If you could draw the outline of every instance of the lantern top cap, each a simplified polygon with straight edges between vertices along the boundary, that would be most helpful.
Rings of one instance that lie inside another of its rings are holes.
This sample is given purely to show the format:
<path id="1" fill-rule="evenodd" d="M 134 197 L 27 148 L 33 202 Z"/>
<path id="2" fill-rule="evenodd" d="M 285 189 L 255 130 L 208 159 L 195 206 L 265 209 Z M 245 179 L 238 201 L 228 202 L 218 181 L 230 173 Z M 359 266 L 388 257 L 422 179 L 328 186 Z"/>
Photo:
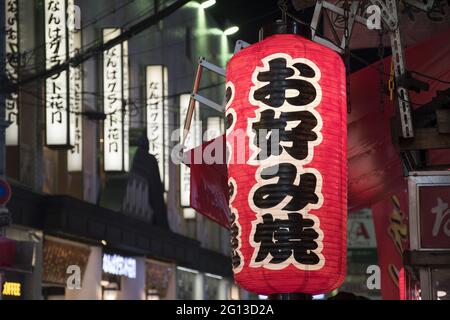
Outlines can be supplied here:
<path id="1" fill-rule="evenodd" d="M 303 26 L 294 21 L 286 21 L 278 20 L 265 26 L 260 29 L 259 34 L 259 40 L 261 41 L 266 38 L 273 35 L 280 34 L 292 34 L 299 35 L 307 39 L 311 39 L 311 30 L 307 26 Z"/>

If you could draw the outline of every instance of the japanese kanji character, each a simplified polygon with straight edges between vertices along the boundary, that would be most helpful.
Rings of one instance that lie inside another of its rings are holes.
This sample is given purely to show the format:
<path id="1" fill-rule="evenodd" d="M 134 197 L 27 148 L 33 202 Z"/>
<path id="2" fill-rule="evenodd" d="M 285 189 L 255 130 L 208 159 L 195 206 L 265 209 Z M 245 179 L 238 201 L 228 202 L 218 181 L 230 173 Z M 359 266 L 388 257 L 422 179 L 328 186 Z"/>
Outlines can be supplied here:
<path id="1" fill-rule="evenodd" d="M 318 195 L 315 193 L 317 178 L 314 173 L 308 173 L 300 174 L 300 181 L 298 186 L 294 184 L 297 174 L 297 170 L 296 166 L 290 163 L 282 163 L 278 165 L 278 171 L 276 171 L 276 166 L 264 168 L 261 172 L 261 179 L 268 180 L 275 178 L 279 178 L 277 182 L 263 185 L 254 191 L 253 200 L 256 207 L 263 209 L 273 208 L 278 205 L 287 197 L 291 197 L 290 201 L 283 207 L 283 210 L 296 211 L 302 210 L 309 204 L 318 204 Z"/>
<path id="2" fill-rule="evenodd" d="M 254 140 L 255 145 L 261 149 L 257 156 L 257 160 L 263 160 L 268 158 L 272 155 L 277 156 L 281 154 L 283 149 L 294 158 L 298 160 L 303 160 L 307 158 L 309 149 L 307 144 L 317 140 L 318 136 L 313 130 L 317 127 L 318 122 L 314 114 L 308 111 L 287 112 L 289 113 L 282 112 L 279 118 L 275 120 L 275 111 L 269 109 L 261 112 L 259 121 L 253 123 L 252 127 L 256 132 Z M 276 150 L 272 150 L 272 144 L 273 134 L 278 134 L 278 142 L 289 142 L 291 146 L 282 146 L 278 143 L 274 143 Z M 293 122 L 294 126 L 290 126 L 290 130 L 285 129 Z"/>
<path id="3" fill-rule="evenodd" d="M 315 222 L 311 219 L 305 218 L 299 213 L 288 213 L 288 219 L 274 219 L 272 214 L 264 214 L 262 223 L 257 224 L 253 241 L 260 244 L 255 262 L 260 262 L 265 260 L 270 253 L 272 258 L 268 263 L 276 264 L 283 263 L 293 255 L 294 259 L 299 263 L 309 265 L 315 265 L 321 260 L 313 250 L 318 249 L 318 243 L 315 241 L 319 236 L 313 227 Z"/>
<path id="4" fill-rule="evenodd" d="M 269 61 L 269 71 L 261 71 L 257 76 L 257 80 L 263 84 L 268 83 L 264 85 L 258 85 L 253 95 L 254 99 L 261 102 L 270 107 L 277 108 L 283 106 L 286 101 L 290 104 L 296 106 L 302 106 L 307 105 L 314 101 L 317 93 L 315 88 L 312 83 L 304 79 L 290 78 L 295 75 L 295 70 L 291 67 L 287 66 L 287 61 L 283 58 L 275 58 Z M 313 69 L 307 65 L 302 63 L 297 63 L 292 66 L 298 70 L 303 77 L 311 78 L 315 76 L 315 73 Z M 288 91 L 297 91 L 297 94 L 293 96 L 292 93 L 288 93 Z"/>

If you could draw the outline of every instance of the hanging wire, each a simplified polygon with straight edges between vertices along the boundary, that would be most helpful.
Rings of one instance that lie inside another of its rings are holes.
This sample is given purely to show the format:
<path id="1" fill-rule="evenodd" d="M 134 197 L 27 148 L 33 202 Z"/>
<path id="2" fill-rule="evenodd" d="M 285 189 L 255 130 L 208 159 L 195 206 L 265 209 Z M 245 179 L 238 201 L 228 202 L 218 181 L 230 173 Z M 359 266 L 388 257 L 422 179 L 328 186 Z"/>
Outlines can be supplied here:
<path id="1" fill-rule="evenodd" d="M 379 83 L 380 89 L 380 111 L 384 113 L 384 101 L 385 91 L 384 74 L 383 76 L 384 68 L 384 55 L 385 49 L 384 45 L 383 40 L 384 31 L 382 25 L 380 29 L 378 32 L 378 54 L 380 66 L 379 77 L 380 75 L 380 85 Z"/>
<path id="2" fill-rule="evenodd" d="M 287 21 L 287 15 L 288 7 L 287 0 L 278 0 L 278 5 L 282 13 L 282 19 L 283 23 L 286 23 Z"/>
<path id="3" fill-rule="evenodd" d="M 367 67 L 372 68 L 376 70 L 385 76 L 390 76 L 390 73 L 386 73 L 385 71 L 375 64 L 369 62 L 355 53 L 350 51 L 349 53 L 352 58 L 363 64 Z M 318 32 L 319 30 L 312 28 L 309 23 L 303 21 L 292 14 L 287 12 L 288 17 L 300 24 L 303 25 L 313 31 Z M 409 71 L 425 78 L 426 78 L 446 84 L 450 83 L 449 81 L 442 80 L 419 72 L 413 71 Z M 398 98 L 407 102 L 413 105 L 423 106 L 427 104 L 423 104 L 415 103 L 411 101 L 407 101 L 399 95 Z M 326 35 L 321 34 L 321 37 L 327 40 L 332 43 L 334 42 L 325 36 Z"/>
<path id="4" fill-rule="evenodd" d="M 344 35 L 345 43 L 344 56 L 346 68 L 346 75 L 347 107 L 347 112 L 351 114 L 351 109 L 350 88 L 350 53 L 349 42 L 350 38 L 349 25 L 349 13 L 350 9 L 349 0 L 344 0 Z"/>

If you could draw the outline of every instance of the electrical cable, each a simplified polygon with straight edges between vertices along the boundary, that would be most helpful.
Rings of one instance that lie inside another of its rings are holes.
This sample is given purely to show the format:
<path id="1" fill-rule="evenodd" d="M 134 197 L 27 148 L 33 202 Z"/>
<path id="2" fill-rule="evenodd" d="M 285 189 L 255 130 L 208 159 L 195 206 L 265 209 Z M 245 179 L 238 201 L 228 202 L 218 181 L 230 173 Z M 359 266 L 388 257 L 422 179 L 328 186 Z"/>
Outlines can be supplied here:
<path id="1" fill-rule="evenodd" d="M 136 1 L 137 0 L 131 0 L 126 3 L 116 8 L 111 9 L 105 14 L 99 17 L 95 18 L 84 24 L 80 27 L 79 31 L 81 31 L 92 25 L 97 23 L 97 22 L 101 21 L 106 18 L 113 14 L 114 14 L 121 9 L 127 6 Z M 35 54 L 35 52 L 44 47 L 50 44 L 51 43 L 45 43 L 44 41 L 44 43 L 37 46 L 31 49 L 22 52 L 21 54 L 26 54 L 31 53 Z M 0 58 L 4 58 L 3 54 Z"/>
<path id="2" fill-rule="evenodd" d="M 391 75 L 387 73 L 379 67 L 378 67 L 373 63 L 371 63 L 367 61 L 363 58 L 354 53 L 355 52 L 350 51 L 349 53 L 351 57 L 352 57 L 365 65 L 365 66 L 370 67 L 376 70 L 381 74 L 386 75 L 384 76 L 389 76 Z M 307 27 L 312 31 L 317 32 L 317 30 L 311 27 L 310 24 L 304 22 L 288 12 L 287 14 L 290 18 L 299 23 Z M 449 82 L 432 77 L 416 71 L 411 71 L 409 72 L 414 73 L 430 79 L 433 80 L 448 84 L 450 84 L 450 82 Z M 421 104 L 415 103 L 411 101 L 408 101 L 397 95 L 400 100 L 407 102 L 413 105 L 419 106 L 423 106 L 427 104 Z M 333 43 L 329 38 L 325 37 L 325 35 L 321 35 L 321 37 L 330 42 Z"/>
<path id="3" fill-rule="evenodd" d="M 120 26 L 113 29 L 124 29 L 125 27 L 138 20 L 149 13 L 150 12 L 154 10 L 154 7 L 149 7 L 149 8 L 139 11 L 136 16 L 126 22 Z M 101 39 L 96 39 L 91 41 L 91 42 L 84 44 L 79 48 L 77 48 L 77 52 L 81 52 L 85 49 L 97 44 L 101 43 L 103 36 L 99 38 Z M 27 71 L 35 70 L 39 68 L 40 66 L 36 64 L 29 67 L 22 67 L 20 71 L 22 72 Z M 49 43 L 44 43 L 37 48 L 39 49 L 45 47 Z M 43 61 L 46 63 L 52 59 L 55 57 L 53 57 L 51 58 L 47 58 Z M 32 53 L 34 54 L 33 55 L 27 59 L 31 60 L 37 50 Z M 116 30 L 111 30 L 109 34 L 107 33 L 106 35 L 112 34 Z M 61 58 L 66 58 L 67 52 L 63 57 L 57 56 L 56 57 Z M 135 1 L 137 0 L 133 0 L 131 1 Z"/>
<path id="4" fill-rule="evenodd" d="M 410 71 L 410 72 L 418 75 L 425 78 L 436 81 L 446 84 L 450 84 L 450 81 L 447 81 L 436 78 L 417 71 Z"/>

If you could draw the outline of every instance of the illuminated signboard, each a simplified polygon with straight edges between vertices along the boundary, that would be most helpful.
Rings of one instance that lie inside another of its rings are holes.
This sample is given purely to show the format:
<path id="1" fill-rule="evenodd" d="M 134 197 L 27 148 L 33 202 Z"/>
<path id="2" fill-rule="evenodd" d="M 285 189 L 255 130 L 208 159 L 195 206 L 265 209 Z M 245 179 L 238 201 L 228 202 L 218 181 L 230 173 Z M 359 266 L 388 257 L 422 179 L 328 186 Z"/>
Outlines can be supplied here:
<path id="1" fill-rule="evenodd" d="M 170 138 L 169 140 L 170 135 L 169 128 L 170 124 L 169 119 L 169 115 L 168 94 L 169 96 L 168 89 L 168 71 L 165 66 L 163 69 L 163 92 L 164 96 L 163 100 L 164 118 L 164 170 L 165 172 L 163 182 L 164 180 L 164 186 L 165 192 L 169 190 L 169 144 Z"/>
<path id="2" fill-rule="evenodd" d="M 224 128 L 224 121 L 219 117 L 209 117 L 207 120 L 207 125 L 206 140 L 209 141 L 214 139 L 218 137 L 223 134 Z"/>
<path id="3" fill-rule="evenodd" d="M 124 46 L 127 50 L 127 44 L 119 44 L 104 52 L 103 57 L 103 82 L 104 110 L 106 117 L 104 124 L 104 171 L 114 171 L 118 172 L 127 171 L 128 161 L 126 160 L 128 157 L 127 151 L 128 139 L 124 140 L 128 135 L 129 125 L 128 118 L 128 104 L 126 100 L 128 96 L 124 89 L 124 84 L 128 87 L 128 80 L 124 81 L 125 75 L 128 75 L 127 67 L 124 73 Z M 116 28 L 107 28 L 103 30 L 103 41 L 106 42 L 115 38 L 121 34 L 121 30 Z"/>
<path id="4" fill-rule="evenodd" d="M 6 282 L 3 284 L 2 295 L 5 296 L 19 297 L 22 295 L 21 290 L 21 285 L 20 283 L 12 282 Z"/>
<path id="5" fill-rule="evenodd" d="M 63 71 L 58 74 L 46 79 L 46 144 L 49 146 L 65 146 L 69 145 L 69 120 L 68 89 L 68 84 L 67 71 Z M 45 22 L 46 62 L 46 68 L 49 69 L 66 61 L 67 57 L 66 0 L 45 0 Z"/>
<path id="6" fill-rule="evenodd" d="M 5 65 L 5 70 L 8 80 L 15 84 L 18 80 L 19 55 L 18 9 L 18 0 L 5 0 L 5 54 L 6 58 Z M 17 146 L 19 142 L 19 122 L 18 93 L 13 93 L 7 97 L 5 102 L 6 108 L 6 119 L 10 124 L 6 131 L 6 146 Z"/>
<path id="7" fill-rule="evenodd" d="M 168 89 L 167 76 L 168 72 L 166 67 L 159 65 L 152 65 L 146 67 L 146 97 L 147 119 L 147 135 L 149 142 L 149 153 L 155 156 L 158 162 L 160 176 L 163 182 L 165 190 L 167 191 L 169 183 L 168 160 L 168 147 L 169 141 L 168 118 L 168 108 L 167 101 Z"/>
<path id="8" fill-rule="evenodd" d="M 82 70 L 82 66 L 81 64 L 77 66 L 71 66 L 69 69 L 69 84 L 70 120 L 70 145 L 73 147 L 68 152 L 67 158 L 68 172 L 77 172 L 82 171 L 83 141 L 83 135 L 82 106 L 82 93 L 83 87 Z M 75 29 L 75 24 L 73 20 L 75 19 L 75 9 L 69 15 L 69 21 L 73 23 L 68 23 L 69 31 L 68 29 L 69 35 L 68 42 L 70 59 L 79 53 L 81 46 L 81 31 Z M 68 8 L 75 8 L 73 0 L 68 0 Z"/>
<path id="9" fill-rule="evenodd" d="M 194 114 L 192 119 L 191 128 L 187 137 L 185 144 L 185 151 L 189 150 L 199 145 L 201 140 L 201 128 L 199 106 L 198 102 L 196 102 Z M 183 164 L 180 164 L 180 203 L 182 207 L 186 207 L 190 206 L 190 168 Z M 180 97 L 180 134 L 181 132 L 180 140 L 183 139 L 183 131 L 190 100 L 190 94 L 181 94 Z M 185 210 L 185 218 L 191 218 L 196 217 L 192 210 Z"/>
<path id="10" fill-rule="evenodd" d="M 130 122 L 129 107 L 129 59 L 128 42 L 126 41 L 122 43 L 123 53 L 123 98 L 125 105 L 125 113 L 123 116 L 124 120 L 123 129 L 123 137 L 124 159 L 124 171 L 129 172 L 129 126 Z"/>
<path id="11" fill-rule="evenodd" d="M 133 279 L 136 278 L 136 260 L 133 258 L 124 257 L 117 255 L 103 254 L 103 272 L 115 275 L 128 277 Z"/>

